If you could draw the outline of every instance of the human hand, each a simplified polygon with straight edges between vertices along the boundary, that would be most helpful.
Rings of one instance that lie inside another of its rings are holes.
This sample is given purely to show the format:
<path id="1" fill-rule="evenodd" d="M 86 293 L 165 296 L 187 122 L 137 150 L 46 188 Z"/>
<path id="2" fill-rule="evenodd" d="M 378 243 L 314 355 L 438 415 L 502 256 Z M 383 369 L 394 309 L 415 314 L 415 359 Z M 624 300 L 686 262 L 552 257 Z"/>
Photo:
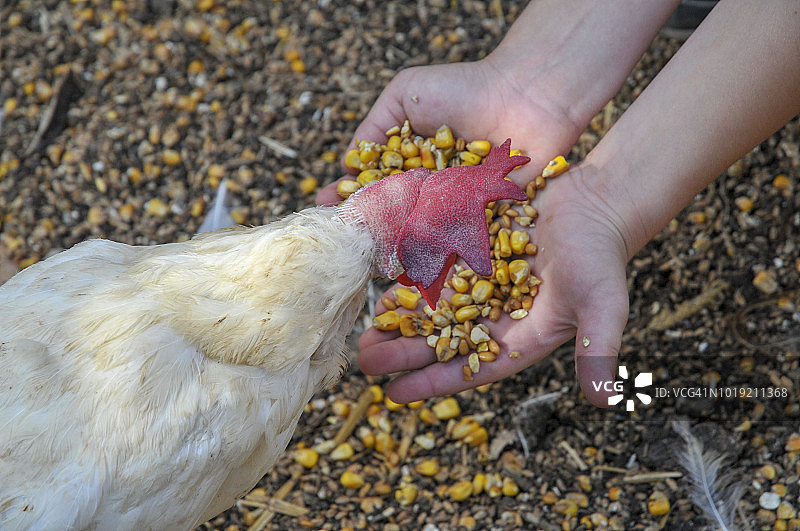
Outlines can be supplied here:
<path id="1" fill-rule="evenodd" d="M 408 118 L 415 133 L 431 137 L 441 125 L 446 124 L 458 135 L 468 140 L 488 140 L 494 145 L 498 145 L 508 138 L 512 138 L 512 147 L 531 157 L 533 161 L 511 175 L 522 186 L 539 173 L 554 156 L 568 152 L 586 124 L 574 124 L 565 108 L 553 98 L 543 96 L 552 91 L 552 87 L 536 87 L 536 82 L 527 80 L 524 85 L 497 65 L 499 61 L 490 56 L 478 62 L 415 67 L 399 72 L 380 95 L 367 116 L 354 133 L 355 139 L 386 143 L 385 131 L 396 125 L 401 125 Z M 317 197 L 317 204 L 334 204 L 341 201 L 334 182 L 320 191 Z M 342 167 L 351 174 L 355 172 L 342 162 Z"/>
<path id="2" fill-rule="evenodd" d="M 492 336 L 500 345 L 502 354 L 494 362 L 481 364 L 480 372 L 473 375 L 473 381 L 464 381 L 462 369 L 465 360 L 459 356 L 447 363 L 438 363 L 434 352 L 421 337 L 407 338 L 396 332 L 366 331 L 359 341 L 359 366 L 365 373 L 374 375 L 409 371 L 388 384 L 386 392 L 395 402 L 404 403 L 433 396 L 452 393 L 497 380 L 515 373 L 540 360 L 565 341 L 575 336 L 576 373 L 583 392 L 593 404 L 606 407 L 609 394 L 599 386 L 600 382 L 613 381 L 622 332 L 628 317 L 628 303 L 625 267 L 628 257 L 625 239 L 625 226 L 604 208 L 605 202 L 592 187 L 591 170 L 578 166 L 550 182 L 534 203 L 540 214 L 530 239 L 539 246 L 539 253 L 531 259 L 532 271 L 543 281 L 528 316 L 521 320 L 512 320 L 506 315 L 490 326 Z M 506 355 L 512 351 L 519 351 L 522 359 L 514 359 Z"/>

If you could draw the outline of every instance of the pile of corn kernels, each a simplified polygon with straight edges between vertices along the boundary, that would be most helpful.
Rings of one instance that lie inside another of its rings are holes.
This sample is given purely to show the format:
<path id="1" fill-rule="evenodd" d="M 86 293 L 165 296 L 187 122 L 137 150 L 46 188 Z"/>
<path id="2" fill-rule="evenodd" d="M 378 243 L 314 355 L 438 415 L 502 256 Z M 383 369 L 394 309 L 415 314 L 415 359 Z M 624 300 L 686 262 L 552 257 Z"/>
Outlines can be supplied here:
<path id="1" fill-rule="evenodd" d="M 527 229 L 534 225 L 538 212 L 530 203 L 544 187 L 547 179 L 564 173 L 570 166 L 561 155 L 548 164 L 542 173 L 526 185 L 526 201 L 500 201 L 489 203 L 486 208 L 486 220 L 489 231 L 493 273 L 486 278 L 456 264 L 453 276 L 444 285 L 456 292 L 448 299 L 442 296 L 435 310 L 426 304 L 419 313 L 418 307 L 422 297 L 416 289 L 404 287 L 394 289 L 391 297 L 385 296 L 380 300 L 386 311 L 373 319 L 373 326 L 380 330 L 398 330 L 405 337 L 424 336 L 428 345 L 435 350 L 438 361 L 446 362 L 459 355 L 467 359 L 462 368 L 465 380 L 472 380 L 482 363 L 495 361 L 501 352 L 498 342 L 491 337 L 491 328 L 485 323 L 477 323 L 480 318 L 496 323 L 505 312 L 511 319 L 519 320 L 526 317 L 542 281 L 531 272 L 528 258 L 537 255 L 538 248 L 531 240 Z M 455 137 L 447 125 L 440 126 L 433 137 L 425 138 L 414 134 L 407 120 L 402 127 L 396 126 L 385 133 L 388 138 L 386 145 L 362 140 L 346 154 L 345 165 L 360 171 L 356 181 L 341 180 L 336 190 L 343 199 L 370 182 L 403 171 L 423 166 L 434 171 L 458 165 L 479 165 L 492 148 L 487 140 L 468 141 Z M 507 354 L 515 359 L 521 356 L 517 350 Z M 518 150 L 511 150 L 511 155 L 520 154 Z M 411 312 L 397 312 L 400 307 Z"/>

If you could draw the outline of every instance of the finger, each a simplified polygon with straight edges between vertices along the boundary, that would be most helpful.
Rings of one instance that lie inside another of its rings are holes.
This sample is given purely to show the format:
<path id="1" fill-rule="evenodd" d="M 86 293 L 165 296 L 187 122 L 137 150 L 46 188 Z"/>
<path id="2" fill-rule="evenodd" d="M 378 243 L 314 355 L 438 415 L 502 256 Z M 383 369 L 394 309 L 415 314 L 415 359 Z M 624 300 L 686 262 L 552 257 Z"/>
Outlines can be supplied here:
<path id="1" fill-rule="evenodd" d="M 345 176 L 327 185 L 318 191 L 315 199 L 316 205 L 330 206 L 338 204 L 342 202 L 343 198 L 338 194 L 337 187 L 340 181 L 348 179 L 349 180 L 353 180 L 350 178 Z"/>
<path id="2" fill-rule="evenodd" d="M 427 345 L 424 338 L 420 336 L 411 338 L 399 336 L 399 332 L 393 337 L 384 332 L 373 329 L 369 329 L 361 335 L 358 344 L 359 348 L 358 363 L 359 367 L 365 374 L 374 375 L 389 374 L 403 371 L 419 369 L 427 366 L 436 361 L 435 351 Z"/>
<path id="3" fill-rule="evenodd" d="M 617 394 L 609 383 L 614 381 L 617 365 L 617 358 L 621 343 L 622 334 L 627 321 L 628 311 L 628 301 L 624 278 L 610 281 L 613 285 L 609 291 L 599 290 L 600 294 L 595 293 L 579 315 L 575 347 L 575 365 L 578 381 L 584 394 L 591 403 L 599 407 L 609 407 L 609 397 Z"/>
<path id="4" fill-rule="evenodd" d="M 432 363 L 419 370 L 402 375 L 397 378 L 387 386 L 387 392 L 393 400 L 403 403 L 435 396 L 455 393 L 484 384 L 497 381 L 517 373 L 542 359 L 554 348 L 573 334 L 557 335 L 522 329 L 522 322 L 504 318 L 492 325 L 492 335 L 497 341 L 500 347 L 500 355 L 492 362 L 481 362 L 477 373 L 469 371 L 466 377 L 463 366 L 468 364 L 468 358 L 459 355 L 447 363 Z"/>
<path id="5" fill-rule="evenodd" d="M 467 358 L 463 356 L 457 356 L 448 362 L 444 363 L 432 363 L 421 369 L 401 375 L 387 385 L 386 392 L 392 400 L 398 403 L 407 403 L 428 398 L 434 396 L 452 394 L 481 385 L 494 382 L 516 373 L 530 365 L 534 361 L 523 358 L 513 358 L 504 353 L 493 362 L 480 363 L 479 373 L 473 373 L 465 379 L 464 365 L 468 364 Z"/>

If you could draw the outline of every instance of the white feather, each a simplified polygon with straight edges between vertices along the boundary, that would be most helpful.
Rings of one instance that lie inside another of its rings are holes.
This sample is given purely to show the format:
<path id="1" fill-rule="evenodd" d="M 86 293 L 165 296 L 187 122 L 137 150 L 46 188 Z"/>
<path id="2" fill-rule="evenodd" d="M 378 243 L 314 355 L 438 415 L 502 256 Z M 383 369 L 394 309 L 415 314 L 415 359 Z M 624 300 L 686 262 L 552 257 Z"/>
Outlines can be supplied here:
<path id="1" fill-rule="evenodd" d="M 227 179 L 223 179 L 218 186 L 215 200 L 211 204 L 210 209 L 203 222 L 199 228 L 197 233 L 203 233 L 225 228 L 229 228 L 234 226 L 235 222 L 227 206 Z"/>
<path id="2" fill-rule="evenodd" d="M 673 428 L 684 440 L 685 446 L 679 454 L 679 459 L 686 470 L 692 483 L 691 499 L 714 525 L 725 531 L 734 530 L 735 512 L 739 501 L 744 491 L 743 485 L 736 483 L 734 471 L 721 472 L 726 457 L 712 450 L 704 450 L 702 442 L 692 434 L 688 421 L 682 421 L 673 421 Z"/>

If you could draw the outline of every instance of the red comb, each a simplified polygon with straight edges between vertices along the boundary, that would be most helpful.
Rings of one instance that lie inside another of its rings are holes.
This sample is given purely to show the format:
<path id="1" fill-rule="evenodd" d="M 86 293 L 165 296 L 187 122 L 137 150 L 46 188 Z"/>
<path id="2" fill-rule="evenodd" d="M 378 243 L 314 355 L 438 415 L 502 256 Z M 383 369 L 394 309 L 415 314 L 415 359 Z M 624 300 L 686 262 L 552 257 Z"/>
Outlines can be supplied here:
<path id="1" fill-rule="evenodd" d="M 432 308 L 436 307 L 447 273 L 454 263 L 456 254 L 464 259 L 468 266 L 480 275 L 489 276 L 492 271 L 488 229 L 486 224 L 485 207 L 487 203 L 502 199 L 526 200 L 527 196 L 517 185 L 504 178 L 512 169 L 531 160 L 527 156 L 510 156 L 510 138 L 501 145 L 494 148 L 478 166 L 461 166 L 443 169 L 429 176 L 422 184 L 417 201 L 410 216 L 401 229 L 398 244 L 398 257 L 405 271 L 398 279 L 403 284 L 416 286 Z"/>

